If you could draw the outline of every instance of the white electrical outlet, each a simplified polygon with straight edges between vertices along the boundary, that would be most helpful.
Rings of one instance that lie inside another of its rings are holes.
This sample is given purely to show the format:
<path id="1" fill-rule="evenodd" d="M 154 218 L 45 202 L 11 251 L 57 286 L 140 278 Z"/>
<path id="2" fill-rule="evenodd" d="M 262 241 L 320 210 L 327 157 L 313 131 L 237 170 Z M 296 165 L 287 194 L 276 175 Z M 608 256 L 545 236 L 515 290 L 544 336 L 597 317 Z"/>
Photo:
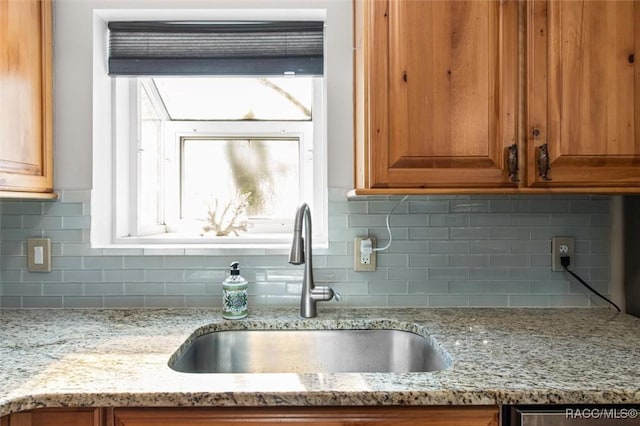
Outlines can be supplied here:
<path id="1" fill-rule="evenodd" d="M 552 237 L 552 246 L 551 250 L 552 254 L 552 271 L 564 271 L 561 263 L 561 257 L 567 256 L 571 258 L 570 259 L 571 264 L 575 264 L 574 253 L 575 242 L 573 237 Z"/>
<path id="2" fill-rule="evenodd" d="M 376 268 L 376 253 L 373 249 L 375 246 L 375 239 L 370 237 L 356 237 L 354 240 L 354 271 L 363 272 L 373 272 Z"/>

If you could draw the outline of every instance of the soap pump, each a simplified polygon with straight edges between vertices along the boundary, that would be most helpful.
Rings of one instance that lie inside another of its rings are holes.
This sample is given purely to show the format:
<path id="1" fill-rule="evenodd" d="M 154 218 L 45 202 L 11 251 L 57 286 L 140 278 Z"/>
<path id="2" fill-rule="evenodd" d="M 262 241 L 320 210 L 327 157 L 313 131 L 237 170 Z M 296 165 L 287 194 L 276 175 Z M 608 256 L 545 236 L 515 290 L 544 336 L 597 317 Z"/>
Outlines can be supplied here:
<path id="1" fill-rule="evenodd" d="M 230 275 L 223 282 L 223 318 L 228 319 L 238 319 L 245 318 L 248 314 L 248 298 L 247 294 L 248 282 L 240 275 L 239 262 L 231 262 L 230 269 Z"/>

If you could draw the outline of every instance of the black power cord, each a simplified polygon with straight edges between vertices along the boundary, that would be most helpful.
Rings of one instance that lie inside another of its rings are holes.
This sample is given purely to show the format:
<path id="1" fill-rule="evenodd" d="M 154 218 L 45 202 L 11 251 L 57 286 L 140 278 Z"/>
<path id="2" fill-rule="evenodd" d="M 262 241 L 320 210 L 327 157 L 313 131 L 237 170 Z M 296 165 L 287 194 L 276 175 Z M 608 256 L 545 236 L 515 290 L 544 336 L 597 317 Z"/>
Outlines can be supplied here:
<path id="1" fill-rule="evenodd" d="M 572 271 L 567 268 L 570 264 L 570 256 L 560 256 L 561 265 L 564 270 L 570 274 L 576 279 L 583 285 L 592 292 L 615 307 L 618 312 L 621 312 L 621 310 L 616 304 L 606 297 L 593 288 L 588 284 L 580 277 Z"/>

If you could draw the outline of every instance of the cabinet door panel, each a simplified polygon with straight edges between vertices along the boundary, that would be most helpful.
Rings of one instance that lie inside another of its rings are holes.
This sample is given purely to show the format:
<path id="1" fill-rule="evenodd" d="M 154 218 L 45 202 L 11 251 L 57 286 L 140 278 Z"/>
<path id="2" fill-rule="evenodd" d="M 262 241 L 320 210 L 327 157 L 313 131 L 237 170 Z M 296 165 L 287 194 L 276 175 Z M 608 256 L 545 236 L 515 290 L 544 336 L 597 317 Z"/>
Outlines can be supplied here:
<path id="1" fill-rule="evenodd" d="M 537 1 L 528 5 L 529 84 L 528 163 L 527 183 L 532 186 L 581 186 L 592 187 L 636 185 L 640 184 L 640 70 L 636 58 L 640 50 L 640 2 L 622 1 L 557 2 Z M 537 160 L 540 145 L 548 144 L 549 181 L 539 175 Z"/>
<path id="2" fill-rule="evenodd" d="M 371 86 L 369 90 L 372 126 L 370 155 L 373 168 L 372 187 L 438 187 L 515 186 L 506 172 L 506 147 L 516 143 L 517 27 L 516 2 L 395 0 L 387 2 L 372 2 L 373 19 L 381 28 L 376 31 L 373 48 L 377 54 L 388 55 L 388 63 L 381 67 L 379 61 L 370 70 Z"/>
<path id="3" fill-rule="evenodd" d="M 48 0 L 0 0 L 0 104 L 2 108 L 0 114 L 0 190 L 29 191 L 43 192 L 52 190 L 51 113 L 51 6 Z"/>
<path id="4" fill-rule="evenodd" d="M 205 426 L 227 426 L 243 424 L 272 426 L 285 424 L 292 425 L 345 426 L 383 426 L 498 426 L 498 407 L 421 407 L 417 408 L 405 407 L 384 408 L 380 407 L 323 407 L 307 408 L 285 407 L 247 407 L 239 408 L 201 409 L 197 408 L 185 409 L 115 409 L 115 426 L 190 426 L 194 425 Z"/>

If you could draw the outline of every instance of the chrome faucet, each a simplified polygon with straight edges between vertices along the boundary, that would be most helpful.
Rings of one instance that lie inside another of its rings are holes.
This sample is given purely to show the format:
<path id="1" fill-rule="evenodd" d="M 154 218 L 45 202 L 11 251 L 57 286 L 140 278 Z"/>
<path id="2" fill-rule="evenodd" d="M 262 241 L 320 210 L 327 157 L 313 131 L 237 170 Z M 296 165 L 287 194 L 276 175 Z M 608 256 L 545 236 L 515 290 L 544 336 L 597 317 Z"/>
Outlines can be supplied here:
<path id="1" fill-rule="evenodd" d="M 305 203 L 302 203 L 297 209 L 294 221 L 294 229 L 293 240 L 289 259 L 289 263 L 296 265 L 305 264 L 301 296 L 301 316 L 305 318 L 317 317 L 317 312 L 316 303 L 319 301 L 329 301 L 336 295 L 336 300 L 338 300 L 338 296 L 330 286 L 320 286 L 316 287 L 314 283 L 312 261 L 312 228 L 310 207 Z M 305 233 L 302 237 L 303 224 L 303 218 Z"/>

